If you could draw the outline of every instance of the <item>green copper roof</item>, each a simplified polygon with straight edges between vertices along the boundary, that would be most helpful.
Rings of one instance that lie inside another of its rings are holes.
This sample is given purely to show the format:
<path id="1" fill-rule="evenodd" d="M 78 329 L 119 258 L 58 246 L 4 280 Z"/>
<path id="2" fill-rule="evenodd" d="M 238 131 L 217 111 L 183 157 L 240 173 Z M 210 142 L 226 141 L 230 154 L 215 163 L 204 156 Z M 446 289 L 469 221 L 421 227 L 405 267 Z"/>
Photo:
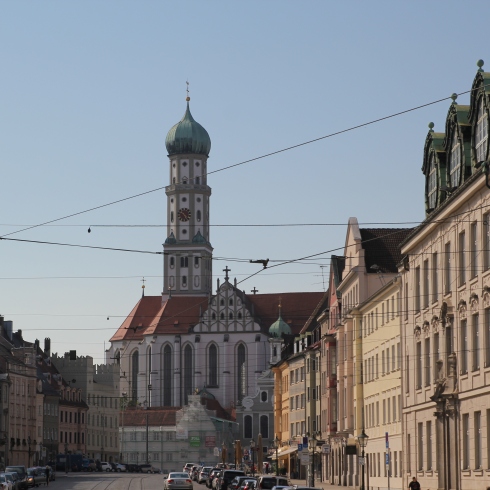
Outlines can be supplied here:
<path id="1" fill-rule="evenodd" d="M 177 242 L 177 241 L 172 231 L 165 241 L 165 244 L 176 244 Z"/>
<path id="2" fill-rule="evenodd" d="M 273 337 L 281 338 L 283 334 L 290 335 L 291 335 L 291 329 L 289 325 L 282 319 L 281 315 L 279 315 L 278 320 L 272 324 L 270 328 L 269 329 L 269 334 Z"/>
<path id="3" fill-rule="evenodd" d="M 170 129 L 167 135 L 165 143 L 169 155 L 192 153 L 208 156 L 211 148 L 211 141 L 207 132 L 199 123 L 195 121 L 190 112 L 189 105 L 187 101 L 187 109 L 182 119 Z"/>
<path id="4" fill-rule="evenodd" d="M 195 243 L 208 244 L 208 242 L 202 235 L 199 229 L 197 233 L 194 237 L 193 236 L 192 243 Z"/>

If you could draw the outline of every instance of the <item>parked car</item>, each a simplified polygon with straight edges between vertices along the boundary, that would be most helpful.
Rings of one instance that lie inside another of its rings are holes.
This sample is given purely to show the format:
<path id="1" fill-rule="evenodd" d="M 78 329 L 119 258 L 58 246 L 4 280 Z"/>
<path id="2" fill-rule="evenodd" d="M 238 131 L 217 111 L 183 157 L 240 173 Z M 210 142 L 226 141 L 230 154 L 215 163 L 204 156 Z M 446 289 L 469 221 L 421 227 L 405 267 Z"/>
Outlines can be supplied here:
<path id="1" fill-rule="evenodd" d="M 100 462 L 99 471 L 103 471 L 110 472 L 112 471 L 112 467 L 110 463 L 106 462 Z"/>
<path id="2" fill-rule="evenodd" d="M 3 473 L 1 474 L 0 475 L 0 489 L 3 490 L 11 490 L 11 486 L 9 482 L 8 482 L 4 473 Z"/>
<path id="3" fill-rule="evenodd" d="M 215 476 L 220 470 L 219 468 L 212 468 L 209 472 L 208 476 L 205 483 L 208 488 L 211 488 L 212 486 L 212 482 Z"/>
<path id="4" fill-rule="evenodd" d="M 20 490 L 21 483 L 17 473 L 15 472 L 8 472 L 8 475 L 10 475 L 13 481 L 12 489 L 15 490 Z"/>
<path id="5" fill-rule="evenodd" d="M 119 463 L 111 463 L 113 470 L 113 471 L 118 472 L 126 472 L 127 470 L 126 465 Z"/>
<path id="6" fill-rule="evenodd" d="M 239 475 L 241 476 L 237 476 L 230 482 L 229 487 L 232 490 L 236 490 L 241 486 L 241 482 L 244 480 L 248 479 L 250 478 L 245 475 Z"/>
<path id="7" fill-rule="evenodd" d="M 10 490 L 14 490 L 14 484 L 15 484 L 11 473 L 2 473 L 5 477 L 9 486 Z"/>
<path id="8" fill-rule="evenodd" d="M 221 477 L 220 475 L 219 484 L 219 488 L 216 489 L 218 490 L 227 490 L 227 487 L 236 476 L 246 476 L 244 472 L 239 470 L 223 470 Z"/>
<path id="9" fill-rule="evenodd" d="M 213 468 L 214 467 L 208 466 L 204 466 L 199 473 L 198 479 L 198 483 L 206 483 L 209 473 Z"/>
<path id="10" fill-rule="evenodd" d="M 83 459 L 82 464 L 81 470 L 84 471 L 89 472 L 96 471 L 96 465 L 94 460 L 92 459 Z"/>
<path id="11" fill-rule="evenodd" d="M 127 464 L 126 467 L 128 472 L 134 473 L 138 473 L 140 472 L 140 468 L 139 465 L 135 464 Z"/>
<path id="12" fill-rule="evenodd" d="M 281 485 L 282 486 L 289 486 L 290 484 L 287 478 L 283 477 L 271 476 L 260 476 L 257 480 L 257 487 L 256 485 L 257 490 L 271 490 L 275 486 Z"/>
<path id="13" fill-rule="evenodd" d="M 160 471 L 160 469 L 155 467 L 150 464 L 140 464 L 139 467 L 139 472 L 146 473 L 159 473 Z"/>
<path id="14" fill-rule="evenodd" d="M 18 465 L 16 466 L 8 466 L 5 468 L 5 472 L 11 472 L 9 473 L 15 472 L 17 473 L 19 478 L 20 484 L 19 489 L 24 490 L 28 488 L 26 467 L 22 465 Z"/>
<path id="15" fill-rule="evenodd" d="M 186 472 L 171 472 L 168 476 L 164 481 L 164 490 L 193 490 L 193 483 L 188 473 Z"/>
<path id="16" fill-rule="evenodd" d="M 241 481 L 241 483 L 239 489 L 242 490 L 252 490 L 256 488 L 257 480 L 258 479 L 254 478 L 247 477 L 247 479 Z"/>
<path id="17" fill-rule="evenodd" d="M 36 467 L 32 467 L 27 469 L 27 482 L 29 488 L 36 487 L 42 484 L 46 484 L 46 477 L 44 468 Z"/>

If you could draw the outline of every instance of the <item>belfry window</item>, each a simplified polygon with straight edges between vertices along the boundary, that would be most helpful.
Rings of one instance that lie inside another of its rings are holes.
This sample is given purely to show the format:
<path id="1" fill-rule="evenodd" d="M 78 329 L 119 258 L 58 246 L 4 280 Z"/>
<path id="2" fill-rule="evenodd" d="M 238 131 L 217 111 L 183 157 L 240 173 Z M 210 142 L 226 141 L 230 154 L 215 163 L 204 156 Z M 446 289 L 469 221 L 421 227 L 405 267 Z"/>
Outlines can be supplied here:
<path id="1" fill-rule="evenodd" d="M 428 206 L 431 211 L 436 207 L 437 199 L 437 187 L 438 189 L 437 180 L 437 168 L 435 162 L 435 154 L 431 152 L 429 167 L 428 182 L 427 186 Z"/>
<path id="2" fill-rule="evenodd" d="M 181 257 L 180 260 L 180 267 L 183 268 L 188 268 L 188 257 Z"/>
<path id="3" fill-rule="evenodd" d="M 457 136 L 457 131 L 455 130 L 453 135 L 451 149 L 449 168 L 450 176 L 450 183 L 452 188 L 458 187 L 460 183 L 461 177 L 461 154 L 462 150 L 460 142 Z"/>
<path id="4" fill-rule="evenodd" d="M 195 184 L 199 185 L 200 183 L 200 177 L 195 177 Z"/>
<path id="5" fill-rule="evenodd" d="M 488 141 L 488 115 L 484 105 L 484 98 L 481 96 L 478 105 L 478 113 L 476 126 L 475 131 L 475 143 L 476 158 L 477 162 L 481 162 L 485 161 L 487 155 Z"/>
<path id="6" fill-rule="evenodd" d="M 173 224 L 174 220 L 174 213 L 172 210 L 170 214 L 171 221 Z"/>
<path id="7" fill-rule="evenodd" d="M 196 218 L 199 223 L 201 220 L 201 212 L 199 209 L 196 214 Z"/>

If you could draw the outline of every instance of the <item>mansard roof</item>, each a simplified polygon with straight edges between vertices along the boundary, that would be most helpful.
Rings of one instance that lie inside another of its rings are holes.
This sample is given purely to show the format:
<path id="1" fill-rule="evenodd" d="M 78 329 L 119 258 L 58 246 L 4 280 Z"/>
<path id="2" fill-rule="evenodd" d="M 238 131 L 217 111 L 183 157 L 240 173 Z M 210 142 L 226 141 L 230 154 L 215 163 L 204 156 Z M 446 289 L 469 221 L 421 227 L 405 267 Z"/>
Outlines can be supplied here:
<path id="1" fill-rule="evenodd" d="M 362 241 L 362 246 L 365 251 L 365 265 L 367 273 L 375 273 L 379 272 L 390 273 L 394 273 L 398 272 L 397 265 L 402 259 L 400 245 L 412 231 L 412 228 L 401 228 L 397 229 L 389 228 L 361 228 L 360 230 Z"/>

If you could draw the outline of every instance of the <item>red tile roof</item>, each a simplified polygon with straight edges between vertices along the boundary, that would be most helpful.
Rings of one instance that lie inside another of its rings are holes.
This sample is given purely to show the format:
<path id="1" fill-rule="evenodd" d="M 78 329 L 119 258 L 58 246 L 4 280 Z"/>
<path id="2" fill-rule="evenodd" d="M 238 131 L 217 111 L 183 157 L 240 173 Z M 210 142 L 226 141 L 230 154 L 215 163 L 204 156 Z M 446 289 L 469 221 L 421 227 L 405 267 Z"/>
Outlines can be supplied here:
<path id="1" fill-rule="evenodd" d="M 144 334 L 181 334 L 188 333 L 192 327 L 199 322 L 200 316 L 208 307 L 208 296 L 174 296 L 163 303 L 160 296 L 146 296 L 140 299 L 129 315 L 110 340 L 141 340 Z M 254 311 L 255 320 L 262 328 L 262 332 L 267 332 L 270 326 L 277 320 L 279 312 L 278 304 L 282 304 L 281 316 L 291 327 L 293 334 L 298 334 L 323 296 L 323 292 L 300 292 L 298 293 L 282 293 L 260 294 L 245 296 L 247 306 Z"/>
<path id="2" fill-rule="evenodd" d="M 166 408 L 151 408 L 144 410 L 145 409 L 130 408 L 126 409 L 120 416 L 121 423 L 124 423 L 124 426 L 146 426 L 146 417 L 148 414 L 148 426 L 176 426 L 176 412 L 182 408 L 180 407 L 168 407 Z"/>

